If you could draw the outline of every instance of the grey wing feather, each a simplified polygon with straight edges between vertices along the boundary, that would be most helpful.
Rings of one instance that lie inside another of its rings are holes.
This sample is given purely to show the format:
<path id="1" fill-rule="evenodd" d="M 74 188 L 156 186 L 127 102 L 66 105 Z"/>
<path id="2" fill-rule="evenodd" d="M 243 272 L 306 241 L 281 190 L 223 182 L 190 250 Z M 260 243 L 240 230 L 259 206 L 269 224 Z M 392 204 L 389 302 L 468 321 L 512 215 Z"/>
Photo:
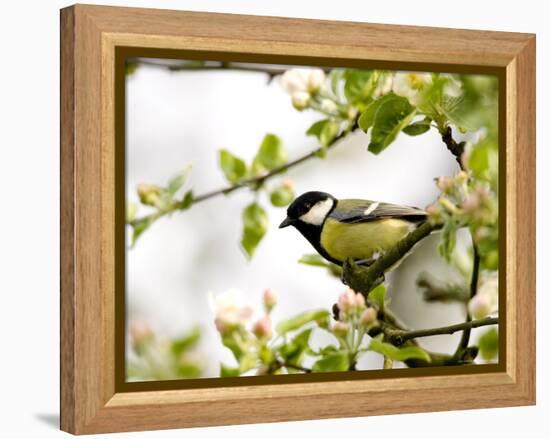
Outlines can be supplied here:
<path id="1" fill-rule="evenodd" d="M 426 220 L 426 212 L 420 208 L 398 205 L 389 203 L 365 201 L 364 204 L 355 205 L 351 208 L 346 208 L 345 205 L 340 208 L 340 201 L 337 207 L 330 215 L 339 221 L 347 223 L 355 223 L 366 222 L 384 218 L 398 218 L 413 222 L 418 222 Z"/>

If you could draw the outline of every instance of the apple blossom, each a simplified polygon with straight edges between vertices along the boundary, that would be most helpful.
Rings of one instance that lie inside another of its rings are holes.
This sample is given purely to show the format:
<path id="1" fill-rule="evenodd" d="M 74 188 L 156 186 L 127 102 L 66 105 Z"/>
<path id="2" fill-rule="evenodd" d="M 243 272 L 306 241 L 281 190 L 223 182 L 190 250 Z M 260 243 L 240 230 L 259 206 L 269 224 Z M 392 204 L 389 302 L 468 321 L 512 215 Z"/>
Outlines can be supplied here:
<path id="1" fill-rule="evenodd" d="M 427 73 L 403 72 L 399 72 L 395 74 L 392 86 L 393 91 L 396 95 L 404 97 L 408 99 L 411 105 L 417 105 L 420 103 L 421 93 L 425 87 L 432 82 L 432 78 L 431 74 Z"/>
<path id="2" fill-rule="evenodd" d="M 264 316 L 253 325 L 252 332 L 259 338 L 264 338 L 269 339 L 272 335 L 272 327 L 271 322 L 268 316 Z"/>
<path id="3" fill-rule="evenodd" d="M 215 316 L 215 324 L 218 331 L 223 335 L 231 332 L 236 328 L 245 324 L 249 321 L 253 314 L 253 311 L 251 307 L 244 304 L 240 291 L 233 289 L 220 294 L 214 297 L 210 294 L 210 304 Z"/>

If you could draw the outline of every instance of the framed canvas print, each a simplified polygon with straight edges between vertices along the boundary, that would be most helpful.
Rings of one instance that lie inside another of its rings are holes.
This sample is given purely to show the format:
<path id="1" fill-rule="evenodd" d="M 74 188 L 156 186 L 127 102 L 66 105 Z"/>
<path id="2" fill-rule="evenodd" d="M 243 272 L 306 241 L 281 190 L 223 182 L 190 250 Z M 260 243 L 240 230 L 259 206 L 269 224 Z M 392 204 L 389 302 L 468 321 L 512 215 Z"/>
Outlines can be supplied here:
<path id="1" fill-rule="evenodd" d="M 61 429 L 75 434 L 534 404 L 535 389 L 535 36 L 523 34 L 77 5 L 61 10 Z"/>

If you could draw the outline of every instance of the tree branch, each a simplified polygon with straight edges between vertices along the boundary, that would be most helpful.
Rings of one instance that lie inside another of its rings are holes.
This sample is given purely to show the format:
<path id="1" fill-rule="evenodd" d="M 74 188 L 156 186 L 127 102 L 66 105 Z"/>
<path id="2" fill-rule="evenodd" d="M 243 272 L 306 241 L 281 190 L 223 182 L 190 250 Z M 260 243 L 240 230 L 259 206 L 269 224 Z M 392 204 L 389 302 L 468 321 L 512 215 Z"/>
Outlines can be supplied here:
<path id="1" fill-rule="evenodd" d="M 469 299 L 469 291 L 466 284 L 458 283 L 445 283 L 437 279 L 430 274 L 423 271 L 418 277 L 416 283 L 419 288 L 423 289 L 423 296 L 425 301 L 430 302 L 452 302 L 467 303 Z"/>
<path id="2" fill-rule="evenodd" d="M 228 70 L 247 72 L 262 73 L 268 75 L 268 82 L 272 81 L 274 77 L 282 74 L 293 66 L 281 66 L 232 62 L 216 61 L 194 61 L 190 60 L 176 63 L 166 61 L 161 59 L 151 60 L 140 58 L 136 58 L 129 61 L 131 63 L 163 69 L 173 72 L 180 72 Z M 327 74 L 331 69 L 324 68 L 324 70 Z"/>
<path id="3" fill-rule="evenodd" d="M 405 364 L 411 368 L 471 364 L 477 355 L 478 351 L 478 347 L 472 346 L 453 354 L 444 354 L 425 350 L 430 356 L 431 361 L 416 359 L 406 360 Z M 401 346 L 391 339 L 391 334 L 406 334 L 418 332 L 403 329 L 403 325 L 395 321 L 390 323 L 391 319 L 387 319 L 388 315 L 384 309 L 384 313 L 379 312 L 379 324 L 372 327 L 368 332 L 369 337 L 375 337 L 383 333 L 387 341 L 397 346 Z M 419 346 L 418 341 L 414 338 L 410 338 L 401 343 L 401 345 L 410 346 Z M 435 328 L 435 330 L 439 330 L 443 328 Z"/>
<path id="4" fill-rule="evenodd" d="M 477 289 L 479 277 L 480 260 L 480 256 L 477 247 L 472 240 L 473 250 L 473 265 L 471 281 L 470 286 L 470 299 L 474 297 L 477 293 Z M 470 335 L 471 331 L 472 330 L 468 329 L 463 332 L 463 334 L 456 352 L 467 348 L 469 343 Z M 472 319 L 468 311 L 466 321 L 468 322 Z"/>
<path id="5" fill-rule="evenodd" d="M 294 167 L 319 155 L 321 153 L 336 146 L 343 139 L 350 133 L 357 129 L 357 118 L 351 124 L 348 129 L 344 130 L 337 136 L 325 147 L 319 147 L 312 151 L 300 157 L 259 176 L 243 180 L 235 184 L 231 185 L 198 195 L 193 197 L 192 205 L 202 202 L 220 195 L 227 195 L 233 192 L 246 187 L 258 188 L 268 180 L 277 175 L 281 174 Z M 180 210 L 180 203 L 176 202 L 174 205 L 167 209 L 153 213 L 149 215 L 135 219 L 128 224 L 134 225 L 150 218 L 156 220 L 164 216 Z"/>
<path id="6" fill-rule="evenodd" d="M 422 337 L 426 337 L 438 335 L 449 334 L 449 335 L 459 331 L 469 332 L 472 328 L 498 324 L 498 317 L 487 317 L 487 318 L 476 320 L 472 320 L 457 324 L 442 327 L 410 331 L 385 329 L 384 331 L 391 343 L 398 346 L 409 340 Z"/>
<path id="7" fill-rule="evenodd" d="M 367 297 L 371 290 L 384 280 L 384 273 L 388 270 L 400 260 L 412 249 L 414 245 L 440 227 L 431 223 L 426 221 L 410 233 L 368 267 L 360 267 L 351 260 L 346 261 L 343 266 L 343 281 L 353 290 L 362 294 Z"/>
<path id="8" fill-rule="evenodd" d="M 312 370 L 309 368 L 293 364 L 289 364 L 289 363 L 284 362 L 279 364 L 282 367 L 298 370 L 305 373 L 312 373 Z"/>
<path id="9" fill-rule="evenodd" d="M 447 127 L 440 131 L 443 142 L 446 144 L 447 148 L 455 158 L 461 169 L 463 169 L 462 160 L 461 160 L 464 150 L 466 143 L 464 142 L 456 142 L 452 136 L 452 130 L 451 126 L 447 126 Z"/>

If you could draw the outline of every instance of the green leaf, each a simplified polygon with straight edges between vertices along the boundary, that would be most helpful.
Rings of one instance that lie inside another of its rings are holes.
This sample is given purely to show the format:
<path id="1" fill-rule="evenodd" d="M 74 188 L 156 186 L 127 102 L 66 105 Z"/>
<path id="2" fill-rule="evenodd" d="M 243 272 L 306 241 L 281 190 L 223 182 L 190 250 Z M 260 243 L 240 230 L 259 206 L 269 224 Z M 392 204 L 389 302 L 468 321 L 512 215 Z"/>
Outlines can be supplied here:
<path id="1" fill-rule="evenodd" d="M 380 107 L 387 102 L 394 99 L 398 99 L 399 97 L 392 93 L 390 93 L 369 104 L 366 109 L 361 115 L 358 120 L 358 124 L 361 129 L 366 133 L 372 126 L 374 122 L 376 114 Z"/>
<path id="2" fill-rule="evenodd" d="M 350 366 L 348 353 L 345 351 L 337 351 L 339 352 L 330 353 L 319 360 L 313 365 L 312 370 L 314 372 L 327 372 L 344 371 L 348 371 Z"/>
<path id="3" fill-rule="evenodd" d="M 200 377 L 201 373 L 201 368 L 197 364 L 190 362 L 180 362 L 177 366 L 177 375 L 181 378 L 185 378 L 187 379 Z"/>
<path id="4" fill-rule="evenodd" d="M 372 70 L 365 70 L 347 69 L 344 73 L 344 78 L 345 82 L 344 89 L 344 93 L 350 102 L 354 102 L 363 101 L 370 97 L 376 86 L 378 74 Z"/>
<path id="5" fill-rule="evenodd" d="M 325 124 L 329 123 L 329 119 L 323 119 L 314 123 L 310 126 L 306 132 L 306 136 L 307 135 L 313 136 L 319 139 L 322 130 Z"/>
<path id="6" fill-rule="evenodd" d="M 385 304 L 385 298 L 387 290 L 386 289 L 385 285 L 382 283 L 375 287 L 374 289 L 369 292 L 368 297 L 370 301 L 377 305 L 380 310 L 384 310 Z"/>
<path id="7" fill-rule="evenodd" d="M 478 178 L 486 172 L 489 167 L 489 156 L 490 150 L 486 145 L 482 144 L 478 144 L 472 150 L 468 160 L 468 167 L 474 174 Z"/>
<path id="8" fill-rule="evenodd" d="M 175 356 L 179 356 L 186 351 L 187 351 L 196 345 L 200 339 L 201 335 L 200 327 L 194 327 L 189 333 L 182 337 L 173 340 L 170 347 L 172 352 Z"/>
<path id="9" fill-rule="evenodd" d="M 220 166 L 227 180 L 232 183 L 235 183 L 242 179 L 246 176 L 247 171 L 247 167 L 245 162 L 241 159 L 234 155 L 226 149 L 221 149 L 219 152 L 219 158 Z"/>
<path id="10" fill-rule="evenodd" d="M 345 71 L 341 69 L 332 69 L 329 74 L 331 91 L 334 95 L 336 97 L 340 97 L 341 95 L 341 86 L 340 88 L 341 81 L 344 77 Z"/>
<path id="11" fill-rule="evenodd" d="M 338 134 L 340 129 L 340 124 L 334 121 L 330 121 L 324 125 L 319 137 L 319 140 L 322 146 L 327 147 L 331 145 Z"/>
<path id="12" fill-rule="evenodd" d="M 448 262 L 450 262 L 452 254 L 456 245 L 456 234 L 458 226 L 453 219 L 446 221 L 442 229 L 440 237 L 440 242 L 438 248 L 440 255 Z"/>
<path id="13" fill-rule="evenodd" d="M 480 337 L 478 341 L 479 352 L 482 358 L 486 360 L 490 360 L 495 358 L 498 354 L 499 342 L 498 337 L 498 333 L 496 328 L 491 328 L 483 334 Z"/>
<path id="14" fill-rule="evenodd" d="M 320 309 L 301 313 L 289 319 L 281 321 L 277 324 L 276 329 L 277 333 L 281 334 L 281 335 L 293 330 L 295 330 L 310 322 L 315 321 L 319 323 L 326 322 L 330 319 L 330 314 L 328 310 Z"/>
<path id="15" fill-rule="evenodd" d="M 167 192 L 172 196 L 181 188 L 187 179 L 190 172 L 191 167 L 189 166 L 184 169 L 172 177 L 168 182 L 166 189 Z"/>
<path id="16" fill-rule="evenodd" d="M 471 170 L 474 177 L 490 182 L 492 188 L 496 189 L 498 186 L 498 143 L 493 137 L 487 137 L 479 143 L 475 145 L 472 149 L 468 159 L 467 167 Z"/>
<path id="17" fill-rule="evenodd" d="M 229 349 L 237 360 L 238 362 L 244 356 L 245 352 L 241 347 L 240 345 L 235 339 L 233 334 L 228 334 L 230 335 L 223 335 L 222 338 L 222 344 Z"/>
<path id="18" fill-rule="evenodd" d="M 406 98 L 397 97 L 393 99 L 389 99 L 384 103 L 380 107 L 376 112 L 371 134 L 371 141 L 368 148 L 371 153 L 378 154 L 393 142 L 402 129 L 411 123 L 416 113 L 415 108 L 411 106 Z"/>
<path id="19" fill-rule="evenodd" d="M 181 210 L 185 210 L 189 208 L 193 203 L 194 199 L 194 195 L 192 190 L 188 190 L 190 191 L 187 191 L 179 204 L 178 208 Z"/>
<path id="20" fill-rule="evenodd" d="M 409 346 L 398 348 L 391 344 L 382 341 L 383 334 L 380 335 L 372 339 L 368 348 L 370 350 L 381 354 L 395 361 L 405 361 L 411 359 L 416 359 L 423 360 L 427 362 L 431 362 L 431 358 L 427 352 L 418 346 Z"/>
<path id="21" fill-rule="evenodd" d="M 318 254 L 305 254 L 297 261 L 300 263 L 306 265 L 324 267 L 328 267 L 331 265 L 325 259 Z"/>
<path id="22" fill-rule="evenodd" d="M 408 135 L 413 136 L 421 135 L 429 130 L 431 126 L 431 119 L 427 118 L 424 119 L 416 122 L 415 122 L 409 125 L 403 129 L 403 132 Z"/>
<path id="23" fill-rule="evenodd" d="M 258 357 L 256 353 L 254 352 L 248 352 L 241 356 L 241 357 L 239 361 L 239 367 L 240 373 L 244 373 L 258 366 Z"/>
<path id="24" fill-rule="evenodd" d="M 137 69 L 138 69 L 139 65 L 137 62 L 127 61 L 125 67 L 125 72 L 127 76 L 130 76 L 134 74 Z"/>
<path id="25" fill-rule="evenodd" d="M 310 335 L 312 331 L 312 327 L 299 333 L 287 343 L 280 346 L 279 352 L 286 362 L 295 365 L 301 365 L 301 362 L 305 353 L 309 348 L 308 344 Z"/>
<path id="26" fill-rule="evenodd" d="M 326 356 L 333 353 L 338 352 L 339 350 L 337 346 L 331 344 L 326 346 L 325 346 L 316 350 L 309 348 L 308 351 L 309 354 L 315 356 Z"/>
<path id="27" fill-rule="evenodd" d="M 285 207 L 293 201 L 294 197 L 294 193 L 291 187 L 287 185 L 281 185 L 271 192 L 270 196 L 270 200 L 273 206 L 278 207 Z"/>
<path id="28" fill-rule="evenodd" d="M 263 139 L 258 151 L 253 161 L 268 170 L 271 170 L 282 166 L 286 163 L 288 158 L 287 153 L 279 137 L 273 134 L 266 134 Z"/>
<path id="29" fill-rule="evenodd" d="M 268 223 L 268 217 L 266 212 L 258 203 L 253 202 L 244 209 L 242 214 L 243 224 L 243 229 L 241 241 L 241 245 L 249 258 L 253 256 L 255 250 L 267 231 Z"/>
<path id="30" fill-rule="evenodd" d="M 484 127 L 488 130 L 489 134 L 495 135 L 498 128 L 498 79 L 490 75 L 462 75 L 458 77 L 446 78 L 443 88 L 444 92 L 446 87 L 453 84 L 461 84 L 462 93 L 458 96 L 449 96 L 444 93 L 442 95 L 440 110 L 447 118 L 450 122 L 458 127 L 463 131 L 474 131 Z"/>
<path id="31" fill-rule="evenodd" d="M 326 147 L 330 146 L 338 134 L 340 129 L 340 123 L 330 119 L 324 119 L 314 123 L 306 132 L 306 134 L 314 136 L 318 139 L 322 146 Z"/>
<path id="32" fill-rule="evenodd" d="M 259 350 L 258 354 L 260 361 L 264 364 L 269 364 L 273 361 L 274 357 L 273 353 L 269 347 L 264 344 L 262 344 Z"/>
<path id="33" fill-rule="evenodd" d="M 132 241 L 131 245 L 134 246 L 138 239 L 156 220 L 156 218 L 152 216 L 148 216 L 143 218 L 132 223 L 133 232 L 132 237 Z"/>
<path id="34" fill-rule="evenodd" d="M 320 255 L 316 254 L 304 254 L 297 262 L 305 265 L 316 266 L 326 268 L 331 275 L 341 278 L 342 272 L 342 268 L 336 264 L 330 263 L 325 260 Z"/>
<path id="35" fill-rule="evenodd" d="M 238 376 L 240 375 L 240 371 L 239 367 L 232 367 L 228 366 L 221 362 L 220 367 L 220 377 L 233 377 Z"/>
<path id="36" fill-rule="evenodd" d="M 130 223 L 135 220 L 137 212 L 138 207 L 136 203 L 132 202 L 127 202 L 126 205 L 126 223 Z"/>

